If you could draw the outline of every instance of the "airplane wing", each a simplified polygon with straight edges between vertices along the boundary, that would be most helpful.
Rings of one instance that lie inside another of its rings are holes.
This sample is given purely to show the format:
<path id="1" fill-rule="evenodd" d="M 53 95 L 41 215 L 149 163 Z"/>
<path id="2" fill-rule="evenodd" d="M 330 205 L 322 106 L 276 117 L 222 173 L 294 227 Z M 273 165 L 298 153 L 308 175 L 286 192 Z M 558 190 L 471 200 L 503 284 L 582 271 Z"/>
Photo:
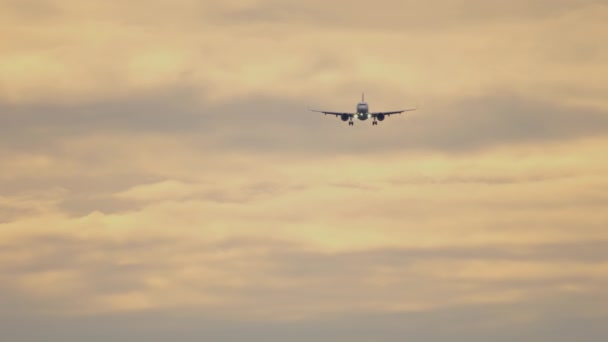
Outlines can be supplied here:
<path id="1" fill-rule="evenodd" d="M 326 111 L 314 110 L 309 108 L 310 111 L 314 112 L 318 112 L 323 113 L 326 115 L 333 115 L 337 117 L 344 115 L 347 115 L 351 117 L 355 115 L 355 113 L 336 112 Z"/>
<path id="2" fill-rule="evenodd" d="M 378 112 L 374 112 L 370 113 L 372 116 L 372 117 L 376 117 L 379 115 L 384 115 L 388 117 L 391 115 L 398 114 L 405 112 L 417 110 L 419 108 L 414 108 L 412 109 L 408 109 L 397 111 Z"/>

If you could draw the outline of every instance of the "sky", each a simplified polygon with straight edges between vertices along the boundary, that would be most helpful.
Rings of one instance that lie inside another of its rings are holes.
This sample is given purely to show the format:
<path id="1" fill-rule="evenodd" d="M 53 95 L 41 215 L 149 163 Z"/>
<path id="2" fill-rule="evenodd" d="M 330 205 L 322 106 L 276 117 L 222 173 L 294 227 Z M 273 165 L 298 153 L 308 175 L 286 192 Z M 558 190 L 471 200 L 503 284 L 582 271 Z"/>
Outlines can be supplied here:
<path id="1" fill-rule="evenodd" d="M 417 341 L 434 342 L 529 341 L 536 342 L 605 341 L 608 337 L 608 133 L 608 23 L 608 2 L 563 0 L 301 1 L 253 0 L 200 1 L 188 0 L 0 0 L 0 340 L 14 342 L 49 341 Z M 306 110 L 353 111 L 364 90 L 371 111 L 399 110 L 420 105 L 420 110 L 388 118 L 377 126 L 359 120 L 351 127 L 339 119 Z"/>

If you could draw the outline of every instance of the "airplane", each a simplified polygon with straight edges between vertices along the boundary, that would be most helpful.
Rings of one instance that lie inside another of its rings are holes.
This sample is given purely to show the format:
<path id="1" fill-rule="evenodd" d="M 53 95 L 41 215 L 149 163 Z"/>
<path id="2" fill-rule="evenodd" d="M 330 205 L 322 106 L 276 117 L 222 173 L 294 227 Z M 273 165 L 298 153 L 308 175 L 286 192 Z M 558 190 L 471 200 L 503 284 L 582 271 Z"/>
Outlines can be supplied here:
<path id="1" fill-rule="evenodd" d="M 373 120 L 372 125 L 378 125 L 378 121 L 383 121 L 386 117 L 390 117 L 391 115 L 400 114 L 404 112 L 417 110 L 418 107 L 410 109 L 406 109 L 397 111 L 377 112 L 369 112 L 369 107 L 365 99 L 363 92 L 361 102 L 358 103 L 356 108 L 357 108 L 355 113 L 335 112 L 315 110 L 309 108 L 310 111 L 333 115 L 337 117 L 340 117 L 342 121 L 349 121 L 349 126 L 354 125 L 353 118 L 356 118 L 362 121 L 372 118 Z"/>

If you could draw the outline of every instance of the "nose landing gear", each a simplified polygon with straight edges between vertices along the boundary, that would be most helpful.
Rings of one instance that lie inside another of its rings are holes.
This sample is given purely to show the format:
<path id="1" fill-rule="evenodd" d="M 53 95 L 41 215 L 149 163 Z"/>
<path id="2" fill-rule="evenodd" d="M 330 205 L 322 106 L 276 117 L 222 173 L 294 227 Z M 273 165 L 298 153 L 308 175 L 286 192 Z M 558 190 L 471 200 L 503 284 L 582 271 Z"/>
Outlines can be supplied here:
<path id="1" fill-rule="evenodd" d="M 378 123 L 375 119 L 372 123 L 372 125 L 378 125 Z"/>

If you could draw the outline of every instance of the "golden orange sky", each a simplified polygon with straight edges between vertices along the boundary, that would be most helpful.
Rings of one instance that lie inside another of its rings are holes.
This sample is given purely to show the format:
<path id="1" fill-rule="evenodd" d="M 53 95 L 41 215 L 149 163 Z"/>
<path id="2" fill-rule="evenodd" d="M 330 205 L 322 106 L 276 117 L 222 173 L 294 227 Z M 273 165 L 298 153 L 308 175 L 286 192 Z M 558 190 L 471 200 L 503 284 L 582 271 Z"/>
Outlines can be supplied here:
<path id="1" fill-rule="evenodd" d="M 475 0 L 350 2 L 346 1 L 151 1 L 0 0 L 0 340 L 15 341 L 371 341 L 604 341 L 608 336 L 608 179 L 608 46 L 602 42 L 608 34 L 608 5 L 604 1 L 542 0 L 501 2 Z M 341 111 L 353 111 L 364 90 L 372 112 L 423 106 L 418 111 L 391 117 L 376 126 L 357 120 L 352 128 L 333 117 L 307 111 L 307 107 Z"/>

